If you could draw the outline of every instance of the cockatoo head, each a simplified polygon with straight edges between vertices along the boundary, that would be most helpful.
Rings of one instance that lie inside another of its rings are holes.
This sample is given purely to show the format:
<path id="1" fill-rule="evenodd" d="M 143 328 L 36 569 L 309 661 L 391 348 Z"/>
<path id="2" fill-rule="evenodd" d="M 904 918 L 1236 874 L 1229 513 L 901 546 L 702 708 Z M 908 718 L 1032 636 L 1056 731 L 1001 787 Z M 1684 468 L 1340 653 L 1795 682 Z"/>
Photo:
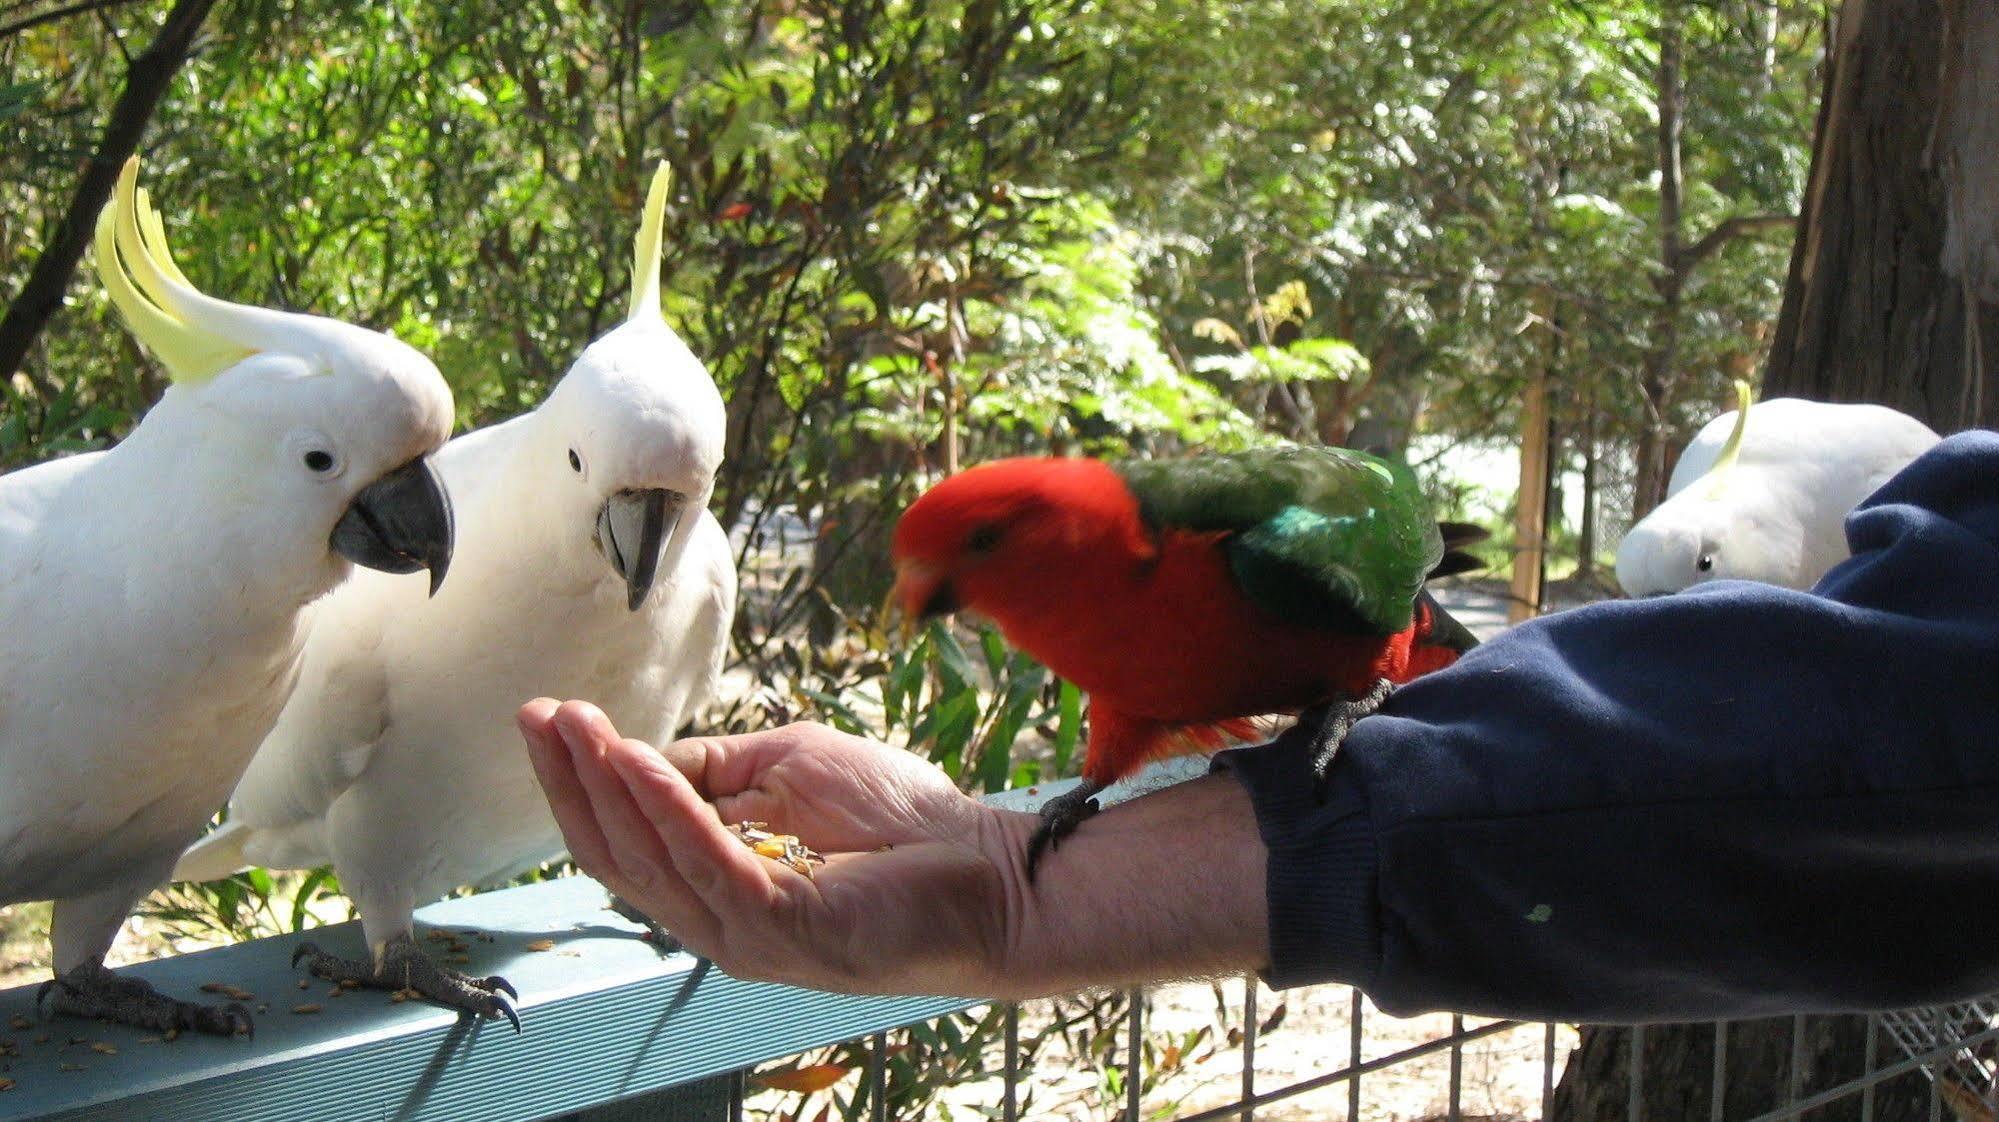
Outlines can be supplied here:
<path id="1" fill-rule="evenodd" d="M 1790 494 L 1789 481 L 1772 477 L 1765 469 L 1740 463 L 1753 397 L 1747 382 L 1737 382 L 1738 404 L 1729 436 L 1707 470 L 1682 486 L 1629 531 L 1619 546 L 1616 563 L 1618 580 L 1628 596 L 1641 597 L 1675 592 L 1712 580 L 1741 579 L 1793 585 L 1800 569 L 1804 535 L 1798 522 L 1799 496 Z"/>
<path id="2" fill-rule="evenodd" d="M 673 572 L 710 498 L 723 455 L 727 418 L 721 395 L 704 367 L 661 316 L 659 296 L 660 244 L 669 175 L 663 163 L 652 181 L 635 250 L 633 294 L 627 321 L 587 347 L 536 412 L 539 438 L 533 471 L 558 475 L 554 509 L 565 537 L 572 526 L 587 536 L 588 547 L 626 588 L 628 608 L 638 610 L 660 572 Z"/>
<path id="3" fill-rule="evenodd" d="M 137 182 L 138 159 L 127 163 L 95 230 L 96 268 L 112 299 L 137 336 L 162 360 L 174 383 L 127 443 L 146 441 L 149 427 L 173 443 L 174 471 L 210 481 L 258 551 L 258 566 L 285 566 L 305 585 L 323 592 L 345 576 L 350 562 L 396 573 L 428 568 L 433 593 L 446 574 L 453 543 L 451 508 L 428 458 L 448 437 L 454 418 L 450 391 L 433 364 L 416 350 L 385 334 L 325 318 L 229 303 L 198 292 L 172 261 L 161 220 Z"/>

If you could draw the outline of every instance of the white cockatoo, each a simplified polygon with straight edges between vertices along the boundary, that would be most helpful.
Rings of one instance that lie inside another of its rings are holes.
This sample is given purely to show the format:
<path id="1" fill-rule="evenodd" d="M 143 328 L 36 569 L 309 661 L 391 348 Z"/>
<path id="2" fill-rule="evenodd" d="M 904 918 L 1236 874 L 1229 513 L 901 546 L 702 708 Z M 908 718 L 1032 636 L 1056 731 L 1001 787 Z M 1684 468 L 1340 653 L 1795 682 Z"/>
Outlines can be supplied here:
<path id="1" fill-rule="evenodd" d="M 444 443 L 454 420 L 451 393 L 430 360 L 392 337 L 333 320 L 233 304 L 198 293 L 171 261 L 161 221 L 137 183 L 138 159 L 128 160 L 95 230 L 95 268 L 126 323 L 171 373 L 171 388 L 112 450 L 65 458 L 0 476 L 0 839 L 0 903 L 53 899 L 53 980 L 42 989 L 57 1010 L 164 1029 L 248 1030 L 246 1012 L 175 1001 L 104 969 L 103 959 L 133 905 L 160 883 L 231 790 L 284 705 L 299 668 L 312 603 L 348 577 L 353 562 L 403 573 L 429 567 L 431 581 L 416 580 L 419 597 L 443 578 L 452 548 L 450 506 L 425 457 Z"/>
<path id="2" fill-rule="evenodd" d="M 1941 438 L 1926 425 L 1893 409 L 1871 404 L 1830 404 L 1783 397 L 1753 405 L 1749 384 L 1737 382 L 1739 408 L 1711 420 L 1687 447 L 1671 476 L 1668 499 L 1634 526 L 1619 545 L 1617 576 L 1627 595 L 1637 597 L 1674 592 L 1711 579 L 1744 579 L 1806 590 L 1849 553 L 1843 527 L 1847 513 Z"/>
<path id="3" fill-rule="evenodd" d="M 469 977 L 431 962 L 412 937 L 412 909 L 459 886 L 496 883 L 561 855 L 563 842 L 514 725 L 519 705 L 538 695 L 590 698 L 632 735 L 663 744 L 716 687 L 735 609 L 736 581 L 729 538 L 707 507 L 724 449 L 725 406 L 706 369 L 662 318 L 659 303 L 660 241 L 668 179 L 663 165 L 650 190 L 635 253 L 632 301 L 627 321 L 588 347 L 535 411 L 453 440 L 436 459 L 455 500 L 459 532 L 452 585 L 428 601 L 420 584 L 391 577 L 354 581 L 320 611 L 294 698 L 234 794 L 226 824 L 188 852 L 175 878 L 209 880 L 245 866 L 308 867 L 331 863 L 360 914 L 373 961 L 357 962 L 300 947 L 316 975 L 394 989 L 413 988 L 455 1008 L 517 1022 L 503 979 Z"/>

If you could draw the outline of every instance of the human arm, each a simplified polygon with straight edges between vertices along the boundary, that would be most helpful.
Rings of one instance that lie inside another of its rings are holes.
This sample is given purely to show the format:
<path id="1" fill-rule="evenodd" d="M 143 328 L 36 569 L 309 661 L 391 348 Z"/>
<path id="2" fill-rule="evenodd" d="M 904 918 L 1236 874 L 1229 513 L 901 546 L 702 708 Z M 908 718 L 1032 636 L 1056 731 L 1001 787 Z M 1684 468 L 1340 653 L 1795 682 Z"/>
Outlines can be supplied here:
<path id="1" fill-rule="evenodd" d="M 1114 808 L 1077 833 L 1029 892 L 1017 862 L 1033 820 L 980 807 L 912 758 L 798 729 L 670 749 L 692 782 L 573 705 L 550 724 L 553 702 L 531 704 L 522 719 L 546 788 L 579 861 L 736 973 L 840 989 L 1009 996 L 1263 966 L 1274 985 L 1353 982 L 1393 1013 L 1436 1008 L 1563 1020 L 1668 1020 L 1907 1005 L 1999 989 L 1999 960 L 1977 938 L 1999 912 L 1999 435 L 1971 434 L 1949 440 L 1886 487 L 1849 525 L 1856 554 L 1812 594 L 1727 582 L 1670 598 L 1599 605 L 1523 625 L 1398 693 L 1345 742 L 1322 789 L 1309 774 L 1308 729 L 1220 758 L 1225 772 Z M 812 882 L 750 856 L 719 823 L 759 817 L 836 855 Z M 577 721 L 577 749 L 554 734 Z M 845 760 L 826 777 L 804 765 Z"/>
<path id="2" fill-rule="evenodd" d="M 1196 780 L 1124 804 L 1063 844 L 1059 858 L 1030 889 L 1022 861 L 1035 816 L 996 809 L 961 794 L 940 770 L 910 754 L 815 725 L 795 725 L 752 735 L 684 740 L 661 751 L 619 736 L 595 706 L 538 699 L 521 710 L 520 724 L 540 779 L 578 864 L 733 976 L 851 992 L 924 993 L 1015 999 L 1091 986 L 1237 972 L 1264 965 L 1263 854 L 1242 786 L 1221 776 Z M 773 831 L 795 834 L 829 859 L 808 877 L 751 853 L 724 826 L 746 820 L 767 822 Z"/>
<path id="3" fill-rule="evenodd" d="M 1729 581 L 1663 599 L 1593 605 L 1516 627 L 1449 668 L 1403 688 L 1343 745 L 1323 793 L 1302 772 L 1302 733 L 1221 759 L 1250 789 L 1268 847 L 1272 984 L 1351 981 L 1393 1013 L 1437 1008 L 1567 1020 L 1671 1020 L 1910 1005 L 1999 989 L 1999 959 L 1977 939 L 1999 910 L 1999 437 L 1984 432 L 1955 437 L 1888 485 L 1848 523 L 1855 554 L 1809 594 Z"/>

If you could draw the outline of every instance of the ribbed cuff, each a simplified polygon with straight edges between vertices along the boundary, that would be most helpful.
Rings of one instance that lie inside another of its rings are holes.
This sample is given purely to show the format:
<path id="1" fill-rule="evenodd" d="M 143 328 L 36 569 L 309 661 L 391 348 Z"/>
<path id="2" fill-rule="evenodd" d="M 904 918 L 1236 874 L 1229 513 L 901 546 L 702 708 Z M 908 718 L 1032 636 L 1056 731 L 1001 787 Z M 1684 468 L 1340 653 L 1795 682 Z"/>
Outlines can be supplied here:
<path id="1" fill-rule="evenodd" d="M 1261 976 L 1274 989 L 1333 981 L 1368 988 L 1380 960 L 1376 843 L 1364 796 L 1337 759 L 1323 784 L 1311 773 L 1312 736 L 1294 728 L 1269 744 L 1224 752 L 1215 757 L 1212 769 L 1236 776 L 1250 795 L 1268 855 L 1266 885 L 1271 963 Z"/>

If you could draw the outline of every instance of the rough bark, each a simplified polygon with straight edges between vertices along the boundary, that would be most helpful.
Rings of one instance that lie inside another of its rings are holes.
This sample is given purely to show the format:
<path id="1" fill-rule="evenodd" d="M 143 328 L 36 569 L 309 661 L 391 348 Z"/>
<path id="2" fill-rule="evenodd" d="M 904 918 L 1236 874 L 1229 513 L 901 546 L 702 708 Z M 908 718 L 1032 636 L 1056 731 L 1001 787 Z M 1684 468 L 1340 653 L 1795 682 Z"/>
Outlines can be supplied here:
<path id="1" fill-rule="evenodd" d="M 68 208 L 0 324 L 0 381 L 16 374 L 43 327 L 61 305 L 70 278 L 90 241 L 97 215 L 108 200 L 122 164 L 135 152 L 158 105 L 189 55 L 194 38 L 215 0 L 182 0 L 173 7 L 148 47 L 131 61 L 124 87 L 107 120 L 99 146 L 82 173 Z"/>
<path id="2" fill-rule="evenodd" d="M 1999 8 L 1963 0 L 1849 0 L 1836 37 L 1818 123 L 1813 166 L 1763 394 L 1883 403 L 1908 412 L 1945 431 L 1998 424 L 1999 304 L 1999 123 L 1991 109 L 1999 100 Z"/>
<path id="3" fill-rule="evenodd" d="M 1712 1024 L 1647 1026 L 1643 1033 L 1641 1118 L 1656 1122 L 1685 1122 L 1712 1117 L 1715 1029 Z M 1549 1122 L 1626 1122 L 1629 1116 L 1631 1028 L 1587 1028 L 1557 1087 L 1548 1117 Z M 1727 1073 L 1721 1118 L 1743 1120 L 1785 1103 L 1792 1083 L 1792 1018 L 1731 1023 L 1724 1047 Z M 1856 1017 L 1806 1017 L 1802 1063 L 1797 1085 L 1801 1097 L 1860 1075 L 1865 1057 L 1865 1019 Z M 1872 1117 L 1878 1122 L 1918 1122 L 1929 1117 L 1929 1084 L 1920 1074 L 1911 1073 L 1883 1083 L 1875 1092 Z M 1814 1122 L 1856 1122 L 1861 1116 L 1861 1096 L 1855 1095 L 1809 1113 Z M 1877 1039 L 1877 1067 L 1903 1058 L 1884 1033 Z"/>

